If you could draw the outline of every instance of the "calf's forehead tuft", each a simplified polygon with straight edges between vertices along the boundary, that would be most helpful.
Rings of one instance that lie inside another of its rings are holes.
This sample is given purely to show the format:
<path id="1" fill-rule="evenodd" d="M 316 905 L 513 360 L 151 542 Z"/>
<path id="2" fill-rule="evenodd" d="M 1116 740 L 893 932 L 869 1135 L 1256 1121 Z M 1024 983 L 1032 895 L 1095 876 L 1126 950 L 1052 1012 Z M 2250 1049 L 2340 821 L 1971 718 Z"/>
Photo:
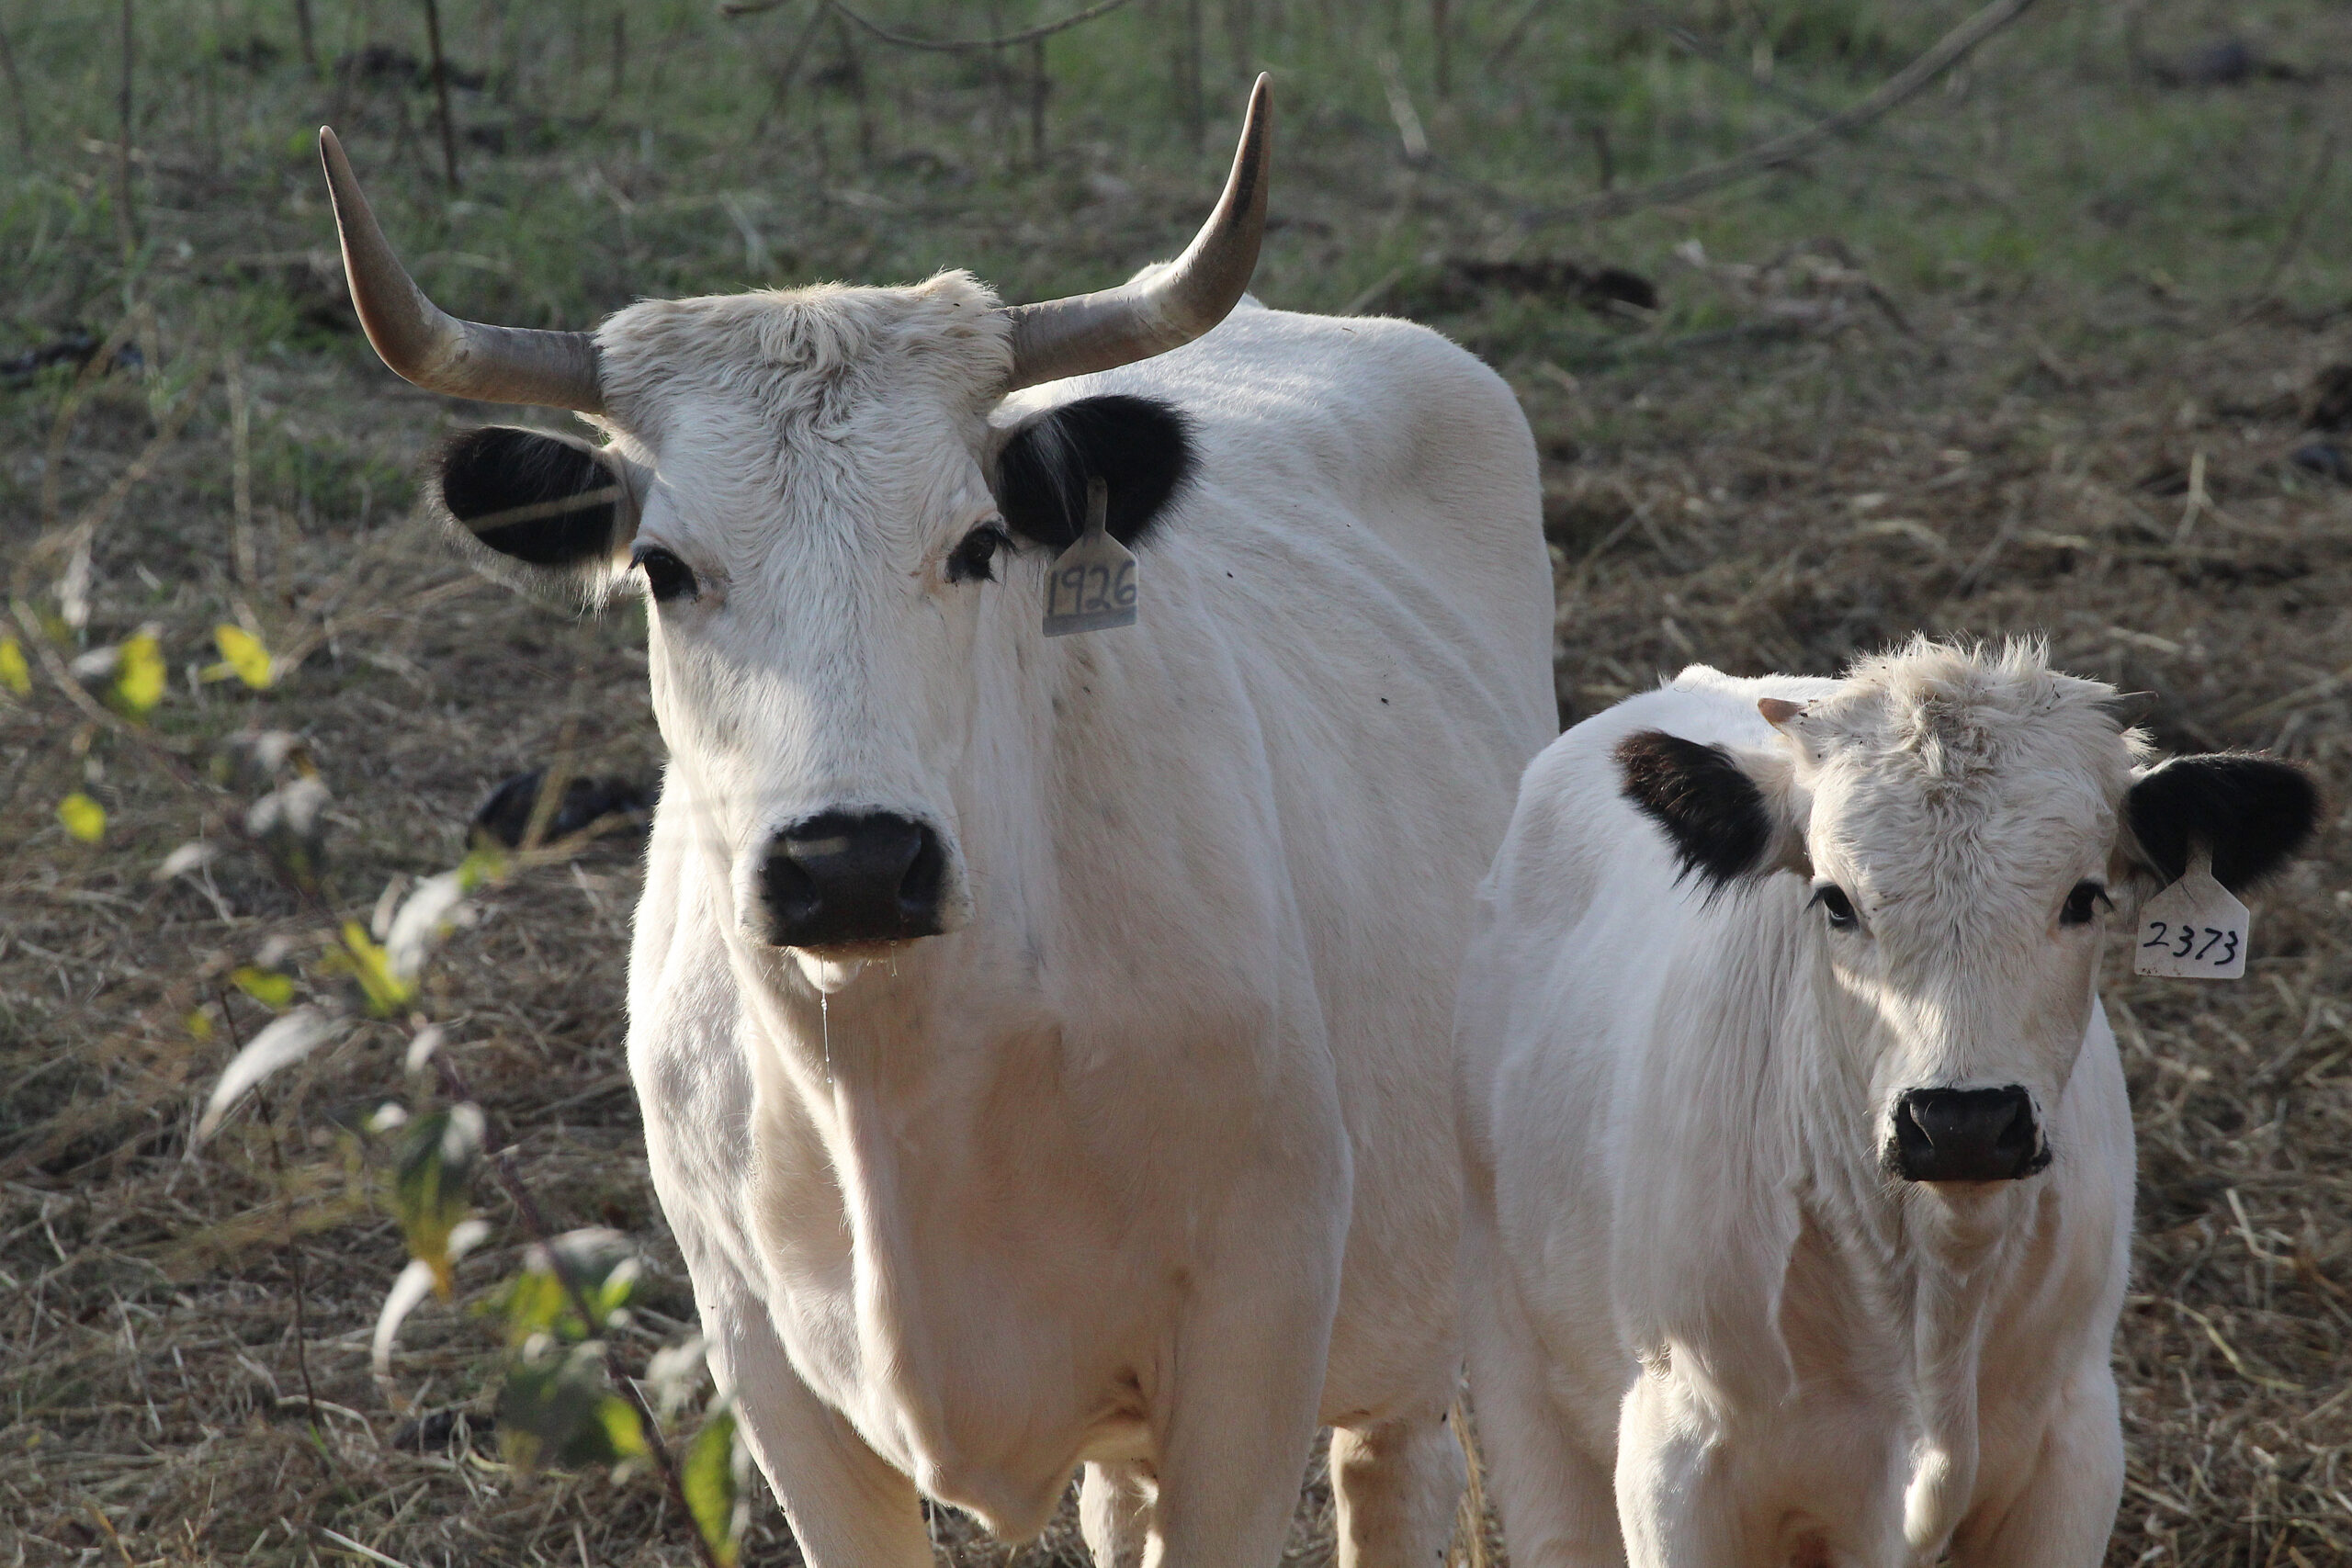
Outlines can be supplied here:
<path id="1" fill-rule="evenodd" d="M 1918 638 L 1899 649 L 1857 660 L 1847 671 L 1844 689 L 1806 713 L 1803 729 L 1822 761 L 1838 759 L 1849 765 L 1952 793 L 1976 784 L 1997 791 L 2006 780 L 2060 772 L 2082 773 L 2108 795 L 2120 791 L 2144 746 L 2138 736 L 2125 729 L 2115 714 L 2113 687 L 2052 670 L 2040 643 L 2018 638 L 1990 648 Z"/>
<path id="2" fill-rule="evenodd" d="M 2103 852 L 2107 845 L 2084 843 L 2086 833 L 2108 837 L 2144 742 L 2115 716 L 2112 687 L 2051 670 L 2041 646 L 2021 640 L 1989 649 L 1922 640 L 1854 663 L 1839 694 L 1815 705 L 1796 722 L 1815 768 L 1817 831 L 1826 830 L 1889 892 L 1900 891 L 1923 918 L 1948 900 L 1981 897 L 1995 884 L 2013 884 L 2021 893 Z M 1834 802 L 1828 820 L 1818 815 L 1824 800 Z"/>

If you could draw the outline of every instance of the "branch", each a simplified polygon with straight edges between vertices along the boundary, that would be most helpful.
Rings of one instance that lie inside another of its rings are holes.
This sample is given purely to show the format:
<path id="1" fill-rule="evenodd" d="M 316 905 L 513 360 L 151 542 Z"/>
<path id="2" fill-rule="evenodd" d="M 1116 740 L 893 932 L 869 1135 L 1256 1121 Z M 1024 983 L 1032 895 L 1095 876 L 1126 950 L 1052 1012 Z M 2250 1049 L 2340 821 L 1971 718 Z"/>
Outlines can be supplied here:
<path id="1" fill-rule="evenodd" d="M 1645 186 L 1620 191 L 1605 191 L 1563 206 L 1522 212 L 1522 224 L 1558 220 L 1601 220 L 1621 217 L 1643 208 L 1687 198 L 1798 161 L 1830 141 L 1871 125 L 1907 101 L 2030 9 L 2036 0 L 1994 0 L 1861 101 L 1796 131 L 1770 140 L 1730 159 Z"/>
<path id="2" fill-rule="evenodd" d="M 639 1418 L 650 1457 L 662 1478 L 667 1494 L 686 1526 L 698 1562 L 706 1568 L 722 1568 L 718 1556 L 705 1538 L 687 1500 L 677 1460 L 662 1432 L 658 1417 L 633 1378 L 628 1375 L 611 1336 L 599 1334 L 603 1325 L 556 1244 L 556 1236 L 513 1160 L 513 1145 L 510 1139 L 487 1155 L 488 1161 L 533 1239 L 539 1244 L 572 1310 L 579 1315 L 584 1333 L 601 1337 L 606 1375 Z M 444 1089 L 454 1102 L 476 1099 L 461 1072 L 445 1052 L 436 1055 L 434 1065 Z"/>
<path id="3" fill-rule="evenodd" d="M 932 39 L 890 29 L 836 0 L 820 0 L 820 5 L 886 42 L 913 50 L 948 53 L 985 52 L 1035 41 L 1079 26 L 1126 6 L 1132 0 L 1102 0 L 1063 18 L 998 37 L 971 39 Z M 721 14 L 733 18 L 778 8 L 786 0 L 729 0 L 719 7 Z"/>

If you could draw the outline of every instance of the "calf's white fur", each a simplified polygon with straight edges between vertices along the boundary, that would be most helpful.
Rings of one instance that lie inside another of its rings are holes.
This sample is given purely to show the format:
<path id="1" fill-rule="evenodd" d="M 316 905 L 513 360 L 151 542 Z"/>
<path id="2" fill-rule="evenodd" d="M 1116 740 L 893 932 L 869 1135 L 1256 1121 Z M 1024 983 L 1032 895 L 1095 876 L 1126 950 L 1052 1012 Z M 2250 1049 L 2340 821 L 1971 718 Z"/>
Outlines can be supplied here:
<path id="1" fill-rule="evenodd" d="M 2125 1283 L 2134 1163 L 2130 1113 L 2114 1042 L 2094 992 L 2105 918 L 2070 919 L 2144 883 L 2123 815 L 2144 747 L 2112 718 L 2109 688 L 2051 671 L 2030 647 L 1990 654 L 1919 642 L 1832 680 L 1736 680 L 1702 666 L 1575 727 L 1533 762 L 1482 902 L 1456 1015 L 1468 1197 L 1463 1271 L 1472 1387 L 1515 1568 L 1634 1563 L 1648 1568 L 1921 1568 L 1935 1562 L 2087 1568 L 2100 1560 L 2120 1493 L 2123 1460 L 2109 1347 Z M 1889 1171 L 1890 1117 L 1906 1089 L 2025 1087 L 2051 1159 L 2040 1174 L 2001 1181 L 1904 1181 Z M 1633 797 L 1621 746 L 1652 731 L 1716 747 L 1761 809 L 1750 863 L 1713 868 Z M 1831 886 L 1851 899 L 1853 922 L 1833 927 L 1813 890 Z"/>

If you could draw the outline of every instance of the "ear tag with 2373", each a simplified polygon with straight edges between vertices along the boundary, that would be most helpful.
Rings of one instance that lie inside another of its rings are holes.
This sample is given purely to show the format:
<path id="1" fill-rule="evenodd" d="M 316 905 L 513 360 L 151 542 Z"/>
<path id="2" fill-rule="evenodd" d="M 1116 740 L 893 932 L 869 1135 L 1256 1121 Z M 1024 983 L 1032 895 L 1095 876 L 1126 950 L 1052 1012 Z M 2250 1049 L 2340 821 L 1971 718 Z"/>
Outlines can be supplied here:
<path id="1" fill-rule="evenodd" d="M 2141 911 L 2134 954 L 2134 973 L 2143 976 L 2237 980 L 2245 972 L 2251 917 L 2245 906 L 2211 875 L 2211 852 L 2198 850 L 2181 878 L 2149 899 Z"/>
<path id="2" fill-rule="evenodd" d="M 1050 637 L 1111 629 L 1134 624 L 1136 619 L 1136 558 L 1107 532 L 1107 484 L 1099 475 L 1088 480 L 1086 524 L 1080 536 L 1057 558 L 1049 570 L 1043 631 Z"/>

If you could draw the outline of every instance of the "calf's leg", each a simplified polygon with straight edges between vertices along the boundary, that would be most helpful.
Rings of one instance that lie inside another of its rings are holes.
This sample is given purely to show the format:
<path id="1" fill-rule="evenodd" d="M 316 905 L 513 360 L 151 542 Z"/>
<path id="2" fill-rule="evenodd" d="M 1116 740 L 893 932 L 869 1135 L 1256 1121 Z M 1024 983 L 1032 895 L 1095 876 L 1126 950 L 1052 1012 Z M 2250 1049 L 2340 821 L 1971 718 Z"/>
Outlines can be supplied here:
<path id="1" fill-rule="evenodd" d="M 2114 1378 L 2103 1353 L 2096 1362 L 2083 1367 L 2065 1389 L 2030 1479 L 2006 1514 L 1979 1532 L 1972 1519 L 1953 1541 L 1954 1568 L 2094 1568 L 2103 1561 L 2122 1492 L 2124 1460 Z"/>
<path id="2" fill-rule="evenodd" d="M 1610 1458 L 1579 1443 L 1572 1423 L 1550 1394 L 1554 1368 L 1521 1304 L 1515 1284 L 1504 1270 L 1490 1226 L 1474 1213 L 1465 1228 L 1464 1253 L 1464 1321 L 1472 1393 L 1487 1484 L 1498 1510 L 1512 1568 L 1622 1568 L 1624 1561 Z"/>
<path id="3" fill-rule="evenodd" d="M 1086 1466 L 1080 1498 L 1080 1530 L 1096 1568 L 1145 1568 L 1152 1513 L 1153 1485 L 1144 1465 L 1091 1463 Z"/>
<path id="4" fill-rule="evenodd" d="M 1434 1407 L 1363 1429 L 1336 1428 L 1330 1441 L 1329 1468 L 1336 1506 L 1340 1568 L 1436 1568 L 1446 1553 L 1466 1474 L 1462 1450 L 1442 1410 Z"/>
<path id="5" fill-rule="evenodd" d="M 1621 1415 L 1615 1487 L 1627 1558 L 1634 1568 L 1750 1568 L 1756 1555 L 1749 1551 L 1730 1472 L 1729 1456 L 1713 1415 L 1670 1374 L 1639 1376 L 1625 1399 Z"/>

